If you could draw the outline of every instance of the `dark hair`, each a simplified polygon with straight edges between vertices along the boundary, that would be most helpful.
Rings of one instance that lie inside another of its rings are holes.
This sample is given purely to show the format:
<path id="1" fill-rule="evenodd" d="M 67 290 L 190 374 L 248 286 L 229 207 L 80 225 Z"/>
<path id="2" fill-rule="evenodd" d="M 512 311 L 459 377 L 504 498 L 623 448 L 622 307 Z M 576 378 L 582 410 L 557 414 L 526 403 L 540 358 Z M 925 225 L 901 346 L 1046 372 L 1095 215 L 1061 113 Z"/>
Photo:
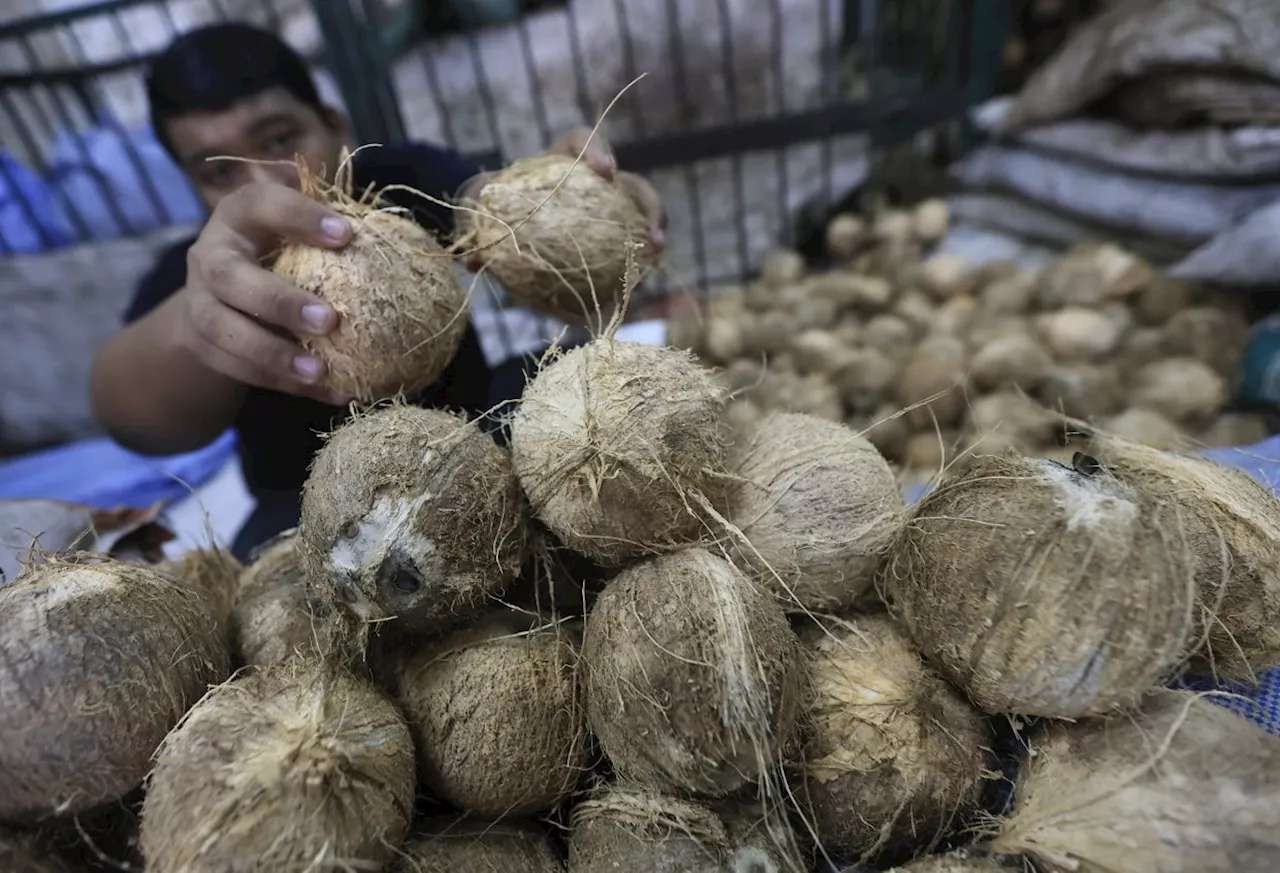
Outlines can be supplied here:
<path id="1" fill-rule="evenodd" d="M 146 82 L 152 127 L 159 141 L 172 155 L 174 151 L 165 124 L 175 117 L 198 111 L 221 112 L 248 98 L 275 87 L 283 88 L 300 101 L 322 112 L 323 106 L 306 62 L 276 35 L 247 24 L 225 23 L 195 29 L 178 37 L 151 63 Z"/>

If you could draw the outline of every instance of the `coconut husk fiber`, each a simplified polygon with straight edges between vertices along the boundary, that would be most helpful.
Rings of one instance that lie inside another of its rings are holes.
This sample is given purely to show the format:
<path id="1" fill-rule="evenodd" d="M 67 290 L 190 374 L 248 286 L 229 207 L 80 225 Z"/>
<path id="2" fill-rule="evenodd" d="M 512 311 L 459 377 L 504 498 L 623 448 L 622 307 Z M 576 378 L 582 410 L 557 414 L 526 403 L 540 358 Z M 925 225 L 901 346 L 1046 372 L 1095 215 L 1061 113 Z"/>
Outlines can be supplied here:
<path id="1" fill-rule="evenodd" d="M 525 556 L 524 503 L 507 454 L 477 424 L 447 412 L 395 403 L 357 417 L 335 430 L 315 458 L 303 492 L 297 547 L 310 582 L 321 593 L 367 620 L 391 618 L 426 630 L 479 611 L 490 598 L 500 594 L 519 572 Z"/>
<path id="2" fill-rule="evenodd" d="M 564 868 L 545 832 L 531 823 L 495 823 L 453 818 L 432 818 L 415 824 L 415 834 L 400 851 L 401 856 L 391 868 L 391 873 L 494 873 L 507 870 L 523 873 L 562 873 Z"/>
<path id="3" fill-rule="evenodd" d="M 141 845 L 148 873 L 256 873 L 265 869 L 293 873 L 315 870 L 380 869 L 408 833 L 414 798 L 414 754 L 409 730 L 394 704 L 369 683 L 333 666 L 295 660 L 240 678 L 216 688 L 191 711 L 158 753 L 143 809 Z"/>
<path id="4" fill-rule="evenodd" d="M 618 785 L 599 790 L 574 808 L 570 835 L 568 873 L 613 873 L 620 870 L 646 871 L 650 873 L 724 873 L 730 847 L 729 836 L 723 823 L 715 813 L 703 806 L 633 786 Z"/>
<path id="5" fill-rule="evenodd" d="M 1090 450 L 1117 480 L 1155 495 L 1166 503 L 1187 532 L 1188 548 L 1195 562 L 1206 647 L 1201 660 L 1208 672 L 1228 678 L 1254 680 L 1257 672 L 1280 664 L 1280 502 L 1269 488 L 1239 469 L 1222 465 L 1201 456 L 1165 452 L 1105 433 L 1094 436 Z"/>
<path id="6" fill-rule="evenodd" d="M 486 182 L 460 217 L 467 245 L 518 303 L 573 324 L 592 323 L 606 325 L 626 294 L 657 261 L 646 219 L 625 189 L 572 158 L 558 155 L 545 155 L 516 161 Z"/>
<path id="7" fill-rule="evenodd" d="M 8 873 L 88 873 L 88 868 L 77 865 L 63 857 L 58 853 L 52 841 L 39 834 L 24 833 L 19 831 L 0 830 L 0 869 Z"/>
<path id="8" fill-rule="evenodd" d="M 961 474 L 948 478 L 919 503 L 884 567 L 883 591 L 922 653 L 986 712 L 1073 718 L 1102 714 L 1135 705 L 1147 691 L 1161 685 L 1180 668 L 1193 647 L 1196 618 L 1195 576 L 1184 530 L 1159 501 L 1108 476 L 1074 469 L 1050 460 L 1009 455 L 977 457 Z"/>
<path id="9" fill-rule="evenodd" d="M 966 824 L 981 806 L 985 775 L 994 770 L 993 733 L 989 722 L 956 690 L 925 664 L 904 631 L 885 614 L 843 621 L 827 620 L 822 628 L 811 628 L 806 650 L 812 693 L 803 759 L 794 769 L 793 793 L 807 812 L 823 851 L 848 861 L 899 863 L 927 853 Z"/>
<path id="10" fill-rule="evenodd" d="M 769 775 L 793 730 L 799 702 L 800 654 L 797 640 L 780 606 L 767 589 L 755 584 L 724 559 L 699 547 L 627 567 L 610 582 L 588 616 L 582 655 L 590 725 L 617 772 L 631 780 L 661 790 L 723 796 Z"/>
<path id="11" fill-rule="evenodd" d="M 0 592 L 0 735 L 0 821 L 79 813 L 121 797 L 143 781 L 152 756 L 169 731 L 212 684 L 225 680 L 229 667 L 225 643 L 212 616 L 195 593 L 156 569 L 106 559 L 72 564 L 54 559 L 26 571 Z"/>
<path id="12" fill-rule="evenodd" d="M 537 517 L 567 546 L 604 566 L 617 566 L 632 559 L 696 541 L 702 529 L 701 502 L 722 494 L 727 436 L 720 415 L 727 395 L 712 373 L 687 352 L 606 338 L 572 349 L 544 367 L 526 389 L 511 424 L 512 462 Z"/>
<path id="13" fill-rule="evenodd" d="M 1232 711 L 1188 692 L 1158 691 L 1134 713 L 1076 723 L 1044 724 L 1030 739 L 1031 756 L 1025 761 L 1016 791 L 1017 803 L 991 845 L 994 851 L 1026 854 L 1042 873 L 1101 873 L 1123 869 L 1127 873 L 1232 873 L 1275 870 L 1280 855 L 1280 741 Z"/>
<path id="14" fill-rule="evenodd" d="M 742 797 L 715 804 L 712 809 L 725 826 L 728 839 L 728 857 L 725 868 L 732 873 L 810 873 L 814 869 L 812 855 L 807 845 L 802 846 L 783 805 Z"/>
<path id="15" fill-rule="evenodd" d="M 894 868 L 887 873 L 1009 873 L 1009 871 L 1027 871 L 1027 865 L 1019 859 L 1009 858 L 992 858 L 961 851 L 957 852 L 924 857 L 902 866 Z"/>
<path id="16" fill-rule="evenodd" d="M 846 426 L 803 414 L 773 413 L 754 426 L 735 451 L 729 470 L 742 480 L 731 496 L 727 516 L 750 543 L 739 547 L 744 566 L 752 566 L 762 581 L 776 585 L 786 607 L 825 612 L 850 606 L 872 587 L 875 571 L 906 519 L 906 510 L 892 468 L 869 441 Z"/>
<path id="17" fill-rule="evenodd" d="M 327 367 L 327 385 L 338 393 L 366 402 L 403 394 L 411 397 L 437 380 L 455 356 L 468 322 L 466 292 L 449 256 L 429 232 L 413 221 L 372 198 L 354 199 L 349 190 L 349 161 L 344 161 L 345 172 L 330 186 L 301 165 L 302 191 L 350 220 L 355 233 L 348 245 L 335 251 L 293 243 L 284 245 L 272 267 L 282 278 L 328 303 L 339 315 L 338 327 L 326 336 L 303 335 L 299 339 L 304 349 L 321 359 Z"/>
<path id="18" fill-rule="evenodd" d="M 180 582 L 200 594 L 206 606 L 226 636 L 229 632 L 231 614 L 237 594 L 240 574 L 243 568 L 238 560 L 228 551 L 215 545 L 210 547 L 193 549 L 177 560 L 161 563 L 157 568 L 166 571 Z"/>
<path id="19" fill-rule="evenodd" d="M 533 630 L 516 615 L 498 615 L 481 624 L 424 647 L 400 670 L 397 685 L 399 700 L 417 740 L 418 762 L 423 784 L 435 795 L 463 811 L 485 819 L 530 816 L 548 811 L 575 789 L 590 764 L 584 711 L 577 679 L 577 652 L 568 632 L 558 626 Z"/>
<path id="20" fill-rule="evenodd" d="M 296 548 L 296 531 L 289 531 L 270 544 L 242 572 L 231 624 L 232 649 L 241 663 L 248 666 L 263 667 L 297 657 L 317 659 L 329 657 L 361 659 L 357 650 L 359 635 L 349 615 L 328 600 L 314 595 L 308 588 L 303 567 Z"/>

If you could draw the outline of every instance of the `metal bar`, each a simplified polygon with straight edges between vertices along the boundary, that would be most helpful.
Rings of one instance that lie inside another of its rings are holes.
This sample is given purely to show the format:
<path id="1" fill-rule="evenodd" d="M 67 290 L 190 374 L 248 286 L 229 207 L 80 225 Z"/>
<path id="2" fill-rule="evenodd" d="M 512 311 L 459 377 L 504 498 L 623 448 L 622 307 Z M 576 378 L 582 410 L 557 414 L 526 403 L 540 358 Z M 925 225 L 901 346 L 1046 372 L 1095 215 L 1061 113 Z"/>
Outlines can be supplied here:
<path id="1" fill-rule="evenodd" d="M 155 0 L 104 0 L 104 2 L 91 3 L 62 11 L 23 16 L 0 26 L 0 40 L 22 36 L 33 31 L 48 29 L 57 25 L 95 16 L 114 12 L 155 2 Z"/>
<path id="2" fill-rule="evenodd" d="M 369 39 L 368 30 L 354 13 L 348 2 L 334 2 L 330 0 L 311 0 L 310 4 L 329 50 L 326 54 L 330 69 L 342 93 L 358 140 L 364 142 L 386 142 L 394 140 L 394 121 L 378 110 L 381 99 L 378 93 L 378 85 L 373 81 L 380 73 L 385 77 L 385 69 L 369 69 L 367 57 L 363 58 L 358 44 L 361 39 Z"/>
<path id="3" fill-rule="evenodd" d="M 965 106 L 963 90 L 940 89 L 917 95 L 892 95 L 879 100 L 846 102 L 788 116 L 747 120 L 735 125 L 671 134 L 621 145 L 616 148 L 619 164 L 637 172 L 742 153 L 770 150 L 839 135 L 862 132 L 891 121 L 897 124 L 910 123 L 921 129 L 963 114 Z"/>
<path id="4" fill-rule="evenodd" d="M 778 100 L 777 114 L 785 117 L 787 110 L 784 40 L 780 0 L 770 0 L 771 29 L 773 36 L 772 52 L 773 58 L 772 72 Z M 785 244 L 789 242 L 790 229 L 785 219 L 789 209 L 789 156 L 787 147 L 783 146 L 775 150 L 775 170 L 778 180 L 777 217 L 779 228 L 778 238 L 780 243 Z"/>
<path id="5" fill-rule="evenodd" d="M 533 53 L 532 42 L 529 36 L 527 18 L 522 14 L 516 24 L 517 32 L 526 71 L 529 80 L 533 112 L 537 127 L 544 146 L 549 146 L 554 135 L 551 129 L 536 60 Z"/>
<path id="6" fill-rule="evenodd" d="M 698 286 L 704 287 L 707 270 L 706 240 L 702 217 L 700 185 L 696 165 L 689 163 L 683 168 L 690 199 L 691 223 L 693 227 L 693 252 Z M 688 77 L 679 24 L 676 0 L 666 0 L 665 11 L 673 70 L 677 82 L 684 82 Z M 688 116 L 693 110 L 689 89 L 680 87 L 678 97 L 683 112 Z M 623 163 L 629 170 L 634 169 L 629 163 Z"/>
<path id="7" fill-rule="evenodd" d="M 721 65 L 725 75 L 726 97 L 731 122 L 736 126 L 741 117 L 737 84 L 732 17 L 727 0 L 717 0 L 718 17 L 721 25 L 722 46 L 721 53 Z M 748 232 L 746 221 L 745 184 L 742 150 L 735 150 L 729 157 L 733 182 L 734 215 L 739 271 L 746 273 L 750 259 Z"/>
<path id="8" fill-rule="evenodd" d="M 634 49 L 630 33 L 624 0 L 615 0 L 614 4 L 619 25 L 622 47 L 622 58 L 627 81 L 633 81 L 639 73 L 636 68 Z M 627 101 L 635 128 L 633 136 L 638 137 L 644 137 L 646 127 L 644 117 L 640 107 L 641 101 L 633 99 Z"/>

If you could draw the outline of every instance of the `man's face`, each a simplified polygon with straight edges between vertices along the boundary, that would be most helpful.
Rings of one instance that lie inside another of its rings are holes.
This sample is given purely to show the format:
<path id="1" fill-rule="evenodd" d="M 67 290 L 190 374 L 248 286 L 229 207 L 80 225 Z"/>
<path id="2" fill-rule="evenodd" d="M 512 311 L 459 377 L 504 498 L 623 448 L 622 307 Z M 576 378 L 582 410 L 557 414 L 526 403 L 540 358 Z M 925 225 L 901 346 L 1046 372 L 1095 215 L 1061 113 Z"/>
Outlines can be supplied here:
<path id="1" fill-rule="evenodd" d="M 292 161 L 296 155 L 302 155 L 311 169 L 332 178 L 344 145 L 349 145 L 349 127 L 344 117 L 334 109 L 321 114 L 280 87 L 259 93 L 222 112 L 193 112 L 169 120 L 167 132 L 181 167 L 188 173 L 208 207 L 212 210 L 223 197 L 244 185 L 256 181 L 275 182 L 297 188 L 300 180 Z M 245 160 L 208 160 L 225 155 Z"/>

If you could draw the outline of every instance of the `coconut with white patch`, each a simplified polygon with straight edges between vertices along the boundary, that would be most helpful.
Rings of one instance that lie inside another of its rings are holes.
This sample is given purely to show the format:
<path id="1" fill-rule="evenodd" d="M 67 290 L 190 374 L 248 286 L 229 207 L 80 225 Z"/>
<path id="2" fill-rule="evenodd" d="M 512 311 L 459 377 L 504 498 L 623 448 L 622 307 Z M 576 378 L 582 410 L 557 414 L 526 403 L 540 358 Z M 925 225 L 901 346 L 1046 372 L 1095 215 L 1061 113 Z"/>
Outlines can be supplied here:
<path id="1" fill-rule="evenodd" d="M 1049 460 L 1009 456 L 977 457 L 962 474 L 946 479 L 917 505 L 883 569 L 885 593 L 920 650 L 985 711 L 1068 718 L 1104 714 L 1131 706 L 1174 674 L 1192 650 L 1196 620 L 1196 579 L 1185 537 L 1160 501 L 1083 463 L 1075 469 Z"/>
<path id="2" fill-rule="evenodd" d="M 526 389 L 511 424 L 512 463 L 536 516 L 569 547 L 605 566 L 615 566 L 634 558 L 696 541 L 702 530 L 705 504 L 715 502 L 723 490 L 727 429 L 720 416 L 728 394 L 709 370 L 683 351 L 604 338 L 570 350 L 543 368 Z"/>
<path id="3" fill-rule="evenodd" d="M 335 431 L 316 455 L 303 492 L 297 547 L 311 585 L 367 620 L 394 618 L 421 628 L 437 627 L 479 610 L 515 578 L 525 557 L 527 535 L 523 500 L 507 453 L 474 423 L 448 412 L 396 404 L 356 417 Z"/>

